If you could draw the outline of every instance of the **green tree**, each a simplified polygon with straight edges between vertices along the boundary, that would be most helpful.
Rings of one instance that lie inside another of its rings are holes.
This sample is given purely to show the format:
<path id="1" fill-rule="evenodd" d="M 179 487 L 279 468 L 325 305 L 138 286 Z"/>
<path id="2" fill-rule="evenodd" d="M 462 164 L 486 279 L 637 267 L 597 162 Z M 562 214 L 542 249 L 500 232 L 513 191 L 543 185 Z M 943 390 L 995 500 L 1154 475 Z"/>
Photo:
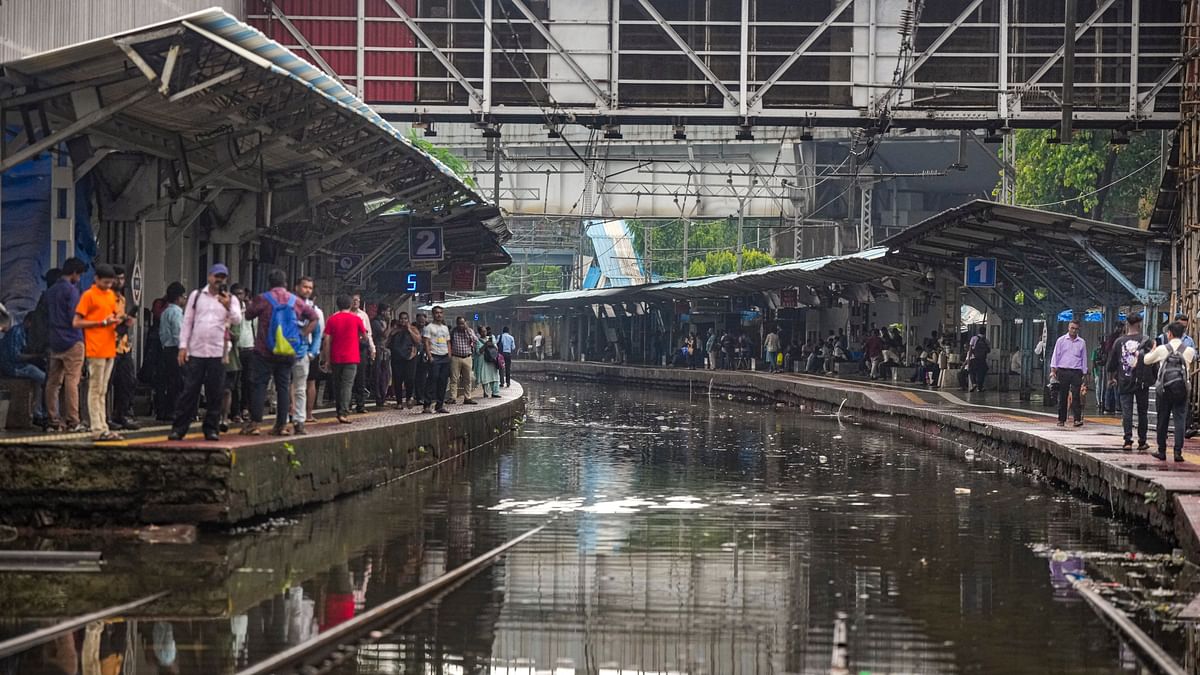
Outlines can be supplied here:
<path id="1" fill-rule="evenodd" d="M 563 268 L 549 265 L 527 265 L 523 273 L 520 265 L 516 264 L 488 274 L 488 294 L 504 295 L 522 292 L 522 277 L 524 277 L 524 293 L 541 293 L 564 290 L 562 283 L 563 275 Z"/>
<path id="2" fill-rule="evenodd" d="M 1091 130 L 1076 131 L 1071 144 L 1052 144 L 1047 142 L 1053 134 L 1050 130 L 1023 129 L 1015 131 L 1016 203 L 1101 220 L 1137 220 L 1150 214 L 1161 176 L 1155 159 L 1160 155 L 1162 136 L 1157 132 L 1133 133 L 1129 145 L 1112 145 L 1108 133 Z M 992 194 L 999 195 L 999 182 Z"/>
<path id="3" fill-rule="evenodd" d="M 691 221 L 688 227 L 688 260 L 684 261 L 683 246 L 683 220 L 661 221 L 627 220 L 627 226 L 632 234 L 636 251 L 644 257 L 647 232 L 651 235 L 652 270 L 655 275 L 668 279 L 683 278 L 684 264 L 688 266 L 688 277 L 702 276 L 691 271 L 698 261 L 707 270 L 706 256 L 713 253 L 728 254 L 729 260 L 733 260 L 737 244 L 737 223 L 731 219 Z M 754 242 L 755 225 L 765 225 L 770 221 L 747 220 L 745 227 L 746 242 Z M 752 248 L 743 248 L 748 253 L 766 254 Z M 735 268 L 731 263 L 726 271 L 732 272 Z M 744 269 L 750 269 L 754 266 L 744 264 Z M 744 263 L 748 258 L 744 255 Z M 713 274 L 722 272 L 707 272 Z"/>
<path id="4" fill-rule="evenodd" d="M 731 251 L 709 251 L 704 257 L 692 260 L 689 266 L 689 277 L 700 277 L 718 274 L 726 274 L 736 271 L 736 254 Z M 775 259 L 765 252 L 757 249 L 743 249 L 742 260 L 742 269 L 747 270 L 772 265 L 776 263 Z"/>
<path id="5" fill-rule="evenodd" d="M 408 140 L 419 149 L 439 160 L 444 164 L 469 186 L 477 188 L 477 184 L 471 173 L 469 164 L 447 148 L 434 144 L 418 134 L 415 129 L 411 129 L 408 136 Z"/>

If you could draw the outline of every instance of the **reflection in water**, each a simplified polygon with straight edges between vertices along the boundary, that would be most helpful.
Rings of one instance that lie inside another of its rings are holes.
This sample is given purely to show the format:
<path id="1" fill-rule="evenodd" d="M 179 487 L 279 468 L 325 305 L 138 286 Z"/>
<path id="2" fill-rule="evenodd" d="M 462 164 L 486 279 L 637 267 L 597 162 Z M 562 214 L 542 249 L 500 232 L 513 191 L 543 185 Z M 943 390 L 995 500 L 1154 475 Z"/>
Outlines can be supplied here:
<path id="1" fill-rule="evenodd" d="M 399 483 L 315 510 L 285 530 L 232 538 L 208 536 L 191 549 L 201 560 L 214 550 L 230 564 L 205 567 L 204 594 L 186 596 L 180 581 L 171 613 L 97 626 L 4 663 L 2 673 L 228 673 L 287 648 L 433 578 L 558 513 L 555 523 L 384 641 L 361 651 L 342 673 L 827 673 L 840 660 L 852 672 L 1109 672 L 1130 665 L 1129 656 L 1082 602 L 1054 602 L 1071 596 L 1064 574 L 1083 570 L 1082 560 L 1040 558 L 1028 545 L 1045 544 L 1064 549 L 1119 550 L 1160 545 L 1133 539 L 1129 526 L 1092 515 L 1092 507 L 991 463 L 959 461 L 887 434 L 807 416 L 794 409 L 751 408 L 723 401 L 550 384 L 531 386 L 530 420 L 510 448 L 478 454 L 461 470 Z M 0 627 L 11 634 L 35 625 L 22 617 L 55 615 L 30 605 Z M 130 564 L 128 575 L 167 572 Z M 225 600 L 226 611 L 210 612 L 212 596 Z"/>

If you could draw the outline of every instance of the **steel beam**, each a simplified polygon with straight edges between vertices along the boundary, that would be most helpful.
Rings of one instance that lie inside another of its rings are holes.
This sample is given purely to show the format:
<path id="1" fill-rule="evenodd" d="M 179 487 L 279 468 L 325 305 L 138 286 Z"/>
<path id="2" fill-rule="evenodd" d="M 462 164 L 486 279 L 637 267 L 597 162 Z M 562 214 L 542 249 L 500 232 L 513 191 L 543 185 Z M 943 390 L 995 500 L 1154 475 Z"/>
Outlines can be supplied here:
<path id="1" fill-rule="evenodd" d="M 85 176 L 110 154 L 118 151 L 110 147 L 102 147 L 96 149 L 91 156 L 73 169 L 73 179 L 76 183 Z"/>
<path id="2" fill-rule="evenodd" d="M 1173 61 L 1171 65 L 1160 74 L 1151 88 L 1139 98 L 1137 109 L 1138 116 L 1141 117 L 1148 105 L 1152 105 L 1156 97 L 1175 77 L 1189 60 L 1200 55 L 1200 44 L 1189 50 L 1179 58 Z"/>
<path id="3" fill-rule="evenodd" d="M 908 84 L 917 70 L 929 60 L 936 52 L 979 7 L 984 0 L 973 0 L 967 6 L 922 53 L 906 71 L 900 85 L 902 87 Z M 1009 0 L 999 0 L 1004 3 Z"/>
<path id="4" fill-rule="evenodd" d="M 150 88 L 144 88 L 136 91 L 119 101 L 97 109 L 76 120 L 54 134 L 48 135 L 0 160 L 0 174 L 16 165 L 35 156 L 59 143 L 67 140 L 90 128 L 111 118 L 120 112 L 144 99 L 155 91 Z"/>
<path id="5" fill-rule="evenodd" d="M 1050 244 L 1048 243 L 1044 250 L 1045 253 L 1055 260 L 1064 271 L 1091 297 L 1098 302 L 1102 300 L 1105 294 L 1098 288 L 1083 274 L 1076 269 L 1073 263 L 1069 261 Z"/>
<path id="6" fill-rule="evenodd" d="M 270 14 L 276 18 L 285 29 L 300 45 L 305 52 L 320 69 L 340 83 L 344 83 L 333 68 L 317 51 L 305 36 L 300 32 L 286 15 L 278 8 L 273 0 L 268 0 L 267 4 Z"/>
<path id="7" fill-rule="evenodd" d="M 399 17 L 413 33 L 450 74 L 467 92 L 476 103 L 482 105 L 484 99 L 480 93 L 451 61 L 447 55 L 428 36 L 406 11 L 394 0 L 384 0 L 391 10 Z"/>
<path id="8" fill-rule="evenodd" d="M 4 109 L 16 109 L 30 104 L 42 102 L 52 98 L 69 94 L 74 91 L 93 87 L 98 88 L 113 84 L 132 82 L 139 79 L 136 75 L 131 77 L 128 72 L 121 72 L 41 89 L 26 90 L 23 94 L 4 98 L 0 98 L 0 103 Z"/>
<path id="9" fill-rule="evenodd" d="M 608 107 L 609 94 L 603 90 L 563 47 L 538 17 L 531 11 L 523 0 L 510 0 L 518 10 L 542 36 L 554 51 L 561 57 L 580 80 L 593 94 L 599 107 L 603 109 Z M 484 0 L 490 5 L 493 0 Z"/>
<path id="10" fill-rule="evenodd" d="M 749 108 L 755 107 L 763 98 L 767 91 L 771 89 L 795 63 L 800 57 L 804 55 L 837 18 L 852 4 L 854 0 L 840 0 L 834 8 L 826 17 L 785 60 L 775 71 L 753 94 L 747 104 Z M 646 5 L 648 0 L 640 0 Z M 874 77 L 873 72 L 870 77 Z"/>
<path id="11" fill-rule="evenodd" d="M 1035 291 L 1036 289 L 1024 283 L 1016 276 L 1009 273 L 1002 266 L 998 266 L 998 275 L 1006 282 L 1019 290 L 1024 294 L 1025 302 L 1037 312 L 1043 314 L 1047 314 L 1047 309 L 1036 296 Z"/>
<path id="12" fill-rule="evenodd" d="M 723 96 L 735 109 L 740 107 L 739 101 L 707 65 L 665 19 L 651 3 L 650 0 L 638 0 L 641 7 L 658 25 L 661 29 L 703 74 L 706 78 Z M 384 0 L 390 3 L 395 0 Z"/>
<path id="13" fill-rule="evenodd" d="M 170 96 L 167 100 L 173 103 L 187 98 L 243 74 L 245 71 L 244 67 L 239 67 L 232 70 L 222 73 L 207 80 L 182 90 Z"/>
<path id="14" fill-rule="evenodd" d="M 225 189 L 218 186 L 210 191 L 200 203 L 178 223 L 175 231 L 171 234 L 166 243 L 165 248 L 170 249 L 191 227 L 194 223 L 215 201 Z"/>
<path id="15" fill-rule="evenodd" d="M 1074 41 L 1078 41 L 1087 31 L 1091 29 L 1105 12 L 1114 4 L 1115 0 L 1103 0 L 1092 14 L 1076 28 L 1074 35 Z M 1034 85 L 1063 57 L 1065 50 L 1065 44 L 1057 49 L 1055 53 L 1044 62 L 1025 83 L 1025 87 L 1030 87 Z"/>
<path id="16" fill-rule="evenodd" d="M 1041 267 L 1031 264 L 1029 260 L 1021 253 L 1015 250 L 1010 250 L 1010 254 L 1023 265 L 1028 272 L 1052 295 L 1061 303 L 1067 307 L 1071 307 L 1072 303 L 1070 298 L 1045 274 Z"/>
<path id="17" fill-rule="evenodd" d="M 1160 291 L 1152 291 L 1139 287 L 1130 280 L 1082 235 L 1074 234 L 1071 238 L 1085 251 L 1090 258 L 1098 264 L 1116 281 L 1143 305 L 1157 305 L 1166 300 L 1166 294 Z M 1058 259 L 1056 252 L 1050 253 Z M 1074 274 L 1069 267 L 1067 271 Z"/>

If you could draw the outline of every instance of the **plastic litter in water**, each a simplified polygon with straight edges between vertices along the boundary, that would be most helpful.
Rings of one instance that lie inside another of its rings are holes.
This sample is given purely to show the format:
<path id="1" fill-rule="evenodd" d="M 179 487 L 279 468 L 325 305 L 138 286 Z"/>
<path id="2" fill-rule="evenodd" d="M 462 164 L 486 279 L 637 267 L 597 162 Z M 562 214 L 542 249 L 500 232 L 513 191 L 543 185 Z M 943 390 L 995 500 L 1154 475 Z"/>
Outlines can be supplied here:
<path id="1" fill-rule="evenodd" d="M 957 487 L 954 491 L 954 495 L 971 495 L 971 489 L 963 487 Z"/>

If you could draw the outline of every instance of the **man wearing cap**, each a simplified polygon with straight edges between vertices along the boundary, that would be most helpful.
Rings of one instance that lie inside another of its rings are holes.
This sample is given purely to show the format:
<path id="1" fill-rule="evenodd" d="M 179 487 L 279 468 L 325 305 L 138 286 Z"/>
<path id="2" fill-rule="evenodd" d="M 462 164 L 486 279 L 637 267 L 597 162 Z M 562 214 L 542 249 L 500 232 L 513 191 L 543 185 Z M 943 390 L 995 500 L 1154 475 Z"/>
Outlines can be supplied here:
<path id="1" fill-rule="evenodd" d="M 239 301 L 229 291 L 227 284 L 229 272 L 225 264 L 217 263 L 210 268 L 206 286 L 191 293 L 187 299 L 179 338 L 178 363 L 183 372 L 183 388 L 176 405 L 170 440 L 180 440 L 186 435 L 191 422 L 195 416 L 201 388 L 203 385 L 207 407 L 202 426 L 205 440 L 218 441 L 225 376 L 224 356 L 227 342 L 226 335 L 228 325 L 241 323 L 243 317 Z"/>

